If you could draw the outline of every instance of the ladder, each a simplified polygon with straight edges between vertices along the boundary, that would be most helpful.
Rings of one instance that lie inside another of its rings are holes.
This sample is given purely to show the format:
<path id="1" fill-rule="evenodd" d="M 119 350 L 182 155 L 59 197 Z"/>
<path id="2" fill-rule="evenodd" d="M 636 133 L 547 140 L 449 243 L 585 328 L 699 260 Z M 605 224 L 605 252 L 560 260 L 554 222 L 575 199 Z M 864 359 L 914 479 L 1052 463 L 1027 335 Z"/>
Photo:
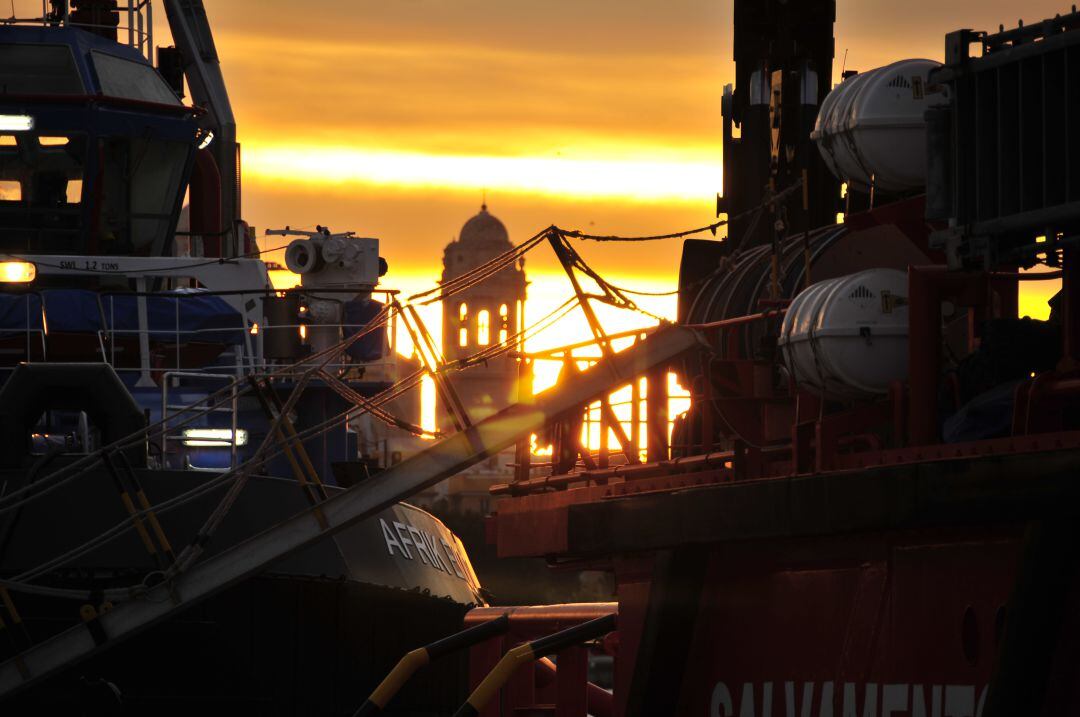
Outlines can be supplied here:
<path id="1" fill-rule="evenodd" d="M 124 639 L 165 620 L 207 598 L 265 570 L 270 565 L 423 490 L 511 446 L 554 419 L 564 415 L 654 367 L 662 365 L 700 344 L 694 329 L 668 325 L 623 352 L 611 354 L 587 370 L 569 375 L 562 383 L 534 397 L 532 401 L 511 406 L 440 441 L 412 457 L 318 505 L 321 517 L 309 509 L 193 567 L 170 583 L 156 586 L 141 599 L 124 603 L 99 616 L 92 631 L 81 624 L 30 647 L 0 666 L 0 699 L 28 687 Z"/>

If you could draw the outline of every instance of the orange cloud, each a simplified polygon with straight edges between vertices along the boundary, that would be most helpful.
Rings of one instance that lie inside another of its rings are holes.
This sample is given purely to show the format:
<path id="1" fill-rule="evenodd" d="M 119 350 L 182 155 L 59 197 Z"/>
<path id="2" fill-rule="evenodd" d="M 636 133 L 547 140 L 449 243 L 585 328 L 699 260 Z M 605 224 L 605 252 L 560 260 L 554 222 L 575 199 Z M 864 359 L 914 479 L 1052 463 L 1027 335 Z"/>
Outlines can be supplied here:
<path id="1" fill-rule="evenodd" d="M 347 144 L 441 154 L 536 155 L 587 149 L 614 152 L 718 150 L 722 73 L 703 74 L 700 68 L 719 64 L 719 55 L 664 56 L 645 52 L 584 56 L 443 42 L 435 43 L 331 40 L 309 48 L 274 35 L 226 34 L 220 39 L 237 107 L 244 106 L 243 138 L 263 142 Z M 275 57 L 274 73 L 265 72 L 265 57 Z"/>

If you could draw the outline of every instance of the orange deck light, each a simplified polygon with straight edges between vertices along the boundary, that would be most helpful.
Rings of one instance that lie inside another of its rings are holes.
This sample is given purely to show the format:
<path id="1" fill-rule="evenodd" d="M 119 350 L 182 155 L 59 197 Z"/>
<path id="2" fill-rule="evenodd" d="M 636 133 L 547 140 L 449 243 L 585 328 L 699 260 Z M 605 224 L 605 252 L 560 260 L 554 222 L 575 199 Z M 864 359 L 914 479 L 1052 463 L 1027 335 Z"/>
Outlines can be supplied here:
<path id="1" fill-rule="evenodd" d="M 37 271 L 36 267 L 33 263 L 21 261 L 6 261 L 0 263 L 0 283 L 28 283 L 33 282 L 36 277 Z"/>

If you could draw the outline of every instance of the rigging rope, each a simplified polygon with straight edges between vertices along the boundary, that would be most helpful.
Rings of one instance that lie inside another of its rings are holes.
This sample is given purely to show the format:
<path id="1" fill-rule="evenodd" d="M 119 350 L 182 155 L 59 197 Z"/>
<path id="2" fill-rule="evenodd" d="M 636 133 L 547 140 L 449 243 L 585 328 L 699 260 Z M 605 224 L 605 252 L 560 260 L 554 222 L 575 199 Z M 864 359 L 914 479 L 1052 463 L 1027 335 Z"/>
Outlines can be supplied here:
<path id="1" fill-rule="evenodd" d="M 757 222 L 766 207 L 788 196 L 801 185 L 801 181 L 768 198 L 762 205 L 734 217 L 694 229 L 660 235 L 629 237 L 594 235 L 552 226 L 489 261 L 437 287 L 408 297 L 408 303 L 422 306 L 441 301 L 470 288 L 505 269 L 548 238 L 555 237 L 567 249 L 573 267 L 590 277 L 602 291 L 602 295 L 573 296 L 540 320 L 498 344 L 473 355 L 439 367 L 439 371 L 460 370 L 511 351 L 516 344 L 544 330 L 570 312 L 581 298 L 592 298 L 618 308 L 636 311 L 662 322 L 663 318 L 638 307 L 628 295 L 669 296 L 679 292 L 645 292 L 622 288 L 607 281 L 574 250 L 568 239 L 634 242 L 681 238 L 709 231 L 714 234 L 719 227 L 753 213 Z M 81 557 L 127 531 L 151 512 L 164 513 L 187 504 L 231 482 L 229 490 L 208 517 L 192 542 L 187 546 L 164 577 L 173 578 L 196 561 L 253 474 L 253 467 L 281 454 L 286 447 L 272 445 L 273 425 L 259 450 L 246 462 L 183 494 L 132 514 L 124 521 L 83 544 L 12 579 L 0 581 L 0 586 L 25 592 L 63 596 L 86 595 L 83 591 L 29 585 L 31 581 L 72 560 Z M 249 390 L 245 376 L 174 414 L 119 440 L 12 493 L 0 496 L 0 514 L 16 509 L 95 469 L 103 456 L 150 439 L 157 430 L 185 425 Z M 400 380 L 381 393 L 321 423 L 297 433 L 297 442 L 368 413 L 397 427 L 415 433 L 424 429 L 392 416 L 378 407 L 420 384 L 423 370 Z M 331 347 L 289 365 L 267 373 L 265 378 L 283 378 L 303 374 L 279 419 L 312 376 L 325 370 L 326 364 L 366 334 L 386 325 L 391 309 L 387 306 L 362 330 Z M 179 268 L 186 271 L 199 266 L 227 263 L 233 259 L 221 258 Z M 137 587 L 109 590 L 112 595 L 134 597 Z M 205 404 L 210 406 L 177 424 L 176 418 Z M 277 249 L 260 250 L 238 258 L 260 255 Z"/>
<path id="2" fill-rule="evenodd" d="M 169 416 L 117 440 L 74 462 L 40 478 L 33 483 L 0 497 L 0 515 L 17 507 L 49 493 L 74 479 L 95 469 L 97 464 L 105 454 L 130 448 L 150 439 L 153 435 L 170 428 L 174 429 L 188 425 L 206 414 L 232 400 L 232 391 L 236 389 L 237 399 L 252 390 L 244 377 L 233 382 Z M 389 309 L 383 309 L 367 327 L 337 345 L 311 355 L 291 365 L 266 374 L 265 378 L 288 377 L 309 362 L 325 357 L 332 357 L 343 351 L 364 336 L 381 327 L 389 315 Z M 203 411 L 181 421 L 175 420 L 181 415 L 194 411 L 209 401 L 215 401 Z M 13 505 L 7 505 L 11 500 L 29 494 L 28 498 L 18 501 Z M 77 469 L 76 473 L 64 477 L 68 472 Z"/>
<path id="3" fill-rule="evenodd" d="M 710 231 L 715 237 L 716 229 L 742 219 L 788 197 L 802 186 L 801 178 L 784 189 L 765 199 L 762 203 L 739 214 L 698 228 L 660 235 L 640 236 L 597 235 L 585 233 L 578 230 L 566 230 L 553 226 L 549 229 L 567 238 L 571 238 L 601 242 L 644 242 L 683 238 Z"/>
<path id="4" fill-rule="evenodd" d="M 153 511 L 160 515 L 187 504 L 231 482 L 238 493 L 236 480 L 244 467 L 268 461 L 282 454 L 285 448 L 277 444 L 273 450 L 260 452 L 237 468 L 220 474 L 213 479 L 181 495 L 154 505 L 145 510 L 138 511 L 108 530 L 74 549 L 52 559 L 2 584 L 11 589 L 27 592 L 26 588 L 38 588 L 27 583 L 70 561 L 83 556 L 131 530 L 137 521 Z M 298 432 L 297 440 L 301 441 L 343 424 L 364 413 L 369 412 L 372 406 L 380 406 L 415 388 L 424 373 L 421 369 L 368 400 L 369 405 L 355 406 L 321 423 Z M 571 298 L 531 326 L 523 329 L 500 344 L 449 365 L 459 370 L 513 350 L 517 339 L 538 333 L 573 309 L 576 297 Z M 180 572 L 190 566 L 198 556 L 189 553 L 184 562 L 175 572 Z M 117 589 L 114 594 L 119 598 L 130 594 L 130 588 Z M 228 510 L 220 504 L 214 512 L 223 519 Z M 64 595 L 72 597 L 85 595 L 85 591 L 71 590 Z M 202 540 L 208 540 L 216 529 L 216 524 Z"/>
<path id="5" fill-rule="evenodd" d="M 232 392 L 237 389 L 237 397 L 246 395 L 251 389 L 244 376 L 174 414 L 112 443 L 87 456 L 42 477 L 32 484 L 0 497 L 0 515 L 23 503 L 20 499 L 15 505 L 8 506 L 12 499 L 30 494 L 29 500 L 39 497 L 93 470 L 104 453 L 131 447 L 148 439 L 167 423 L 175 428 L 190 424 L 206 413 L 232 400 Z M 422 298 L 439 291 L 438 296 L 420 303 L 425 305 L 456 294 L 495 274 L 536 246 L 543 240 L 546 230 L 447 284 L 409 298 Z M 266 378 L 284 377 L 296 372 L 306 365 L 326 356 L 338 355 L 364 336 L 385 325 L 390 309 L 386 307 L 370 320 L 367 327 L 338 344 L 267 374 Z M 208 403 L 212 404 L 204 411 L 177 423 L 176 418 Z M 200 266 L 221 263 L 225 260 L 204 261 Z M 65 480 L 60 478 L 72 471 Z"/>
<path id="6" fill-rule="evenodd" d="M 151 510 L 162 515 L 200 498 L 232 481 L 243 466 L 252 461 L 265 462 L 283 454 L 286 449 L 281 445 L 276 445 L 269 453 L 251 459 L 235 469 L 224 472 L 184 493 L 151 506 L 145 510 L 140 510 L 96 537 L 74 549 L 16 577 L 12 582 L 20 584 L 43 574 L 65 562 L 79 558 L 133 528 L 135 521 L 148 515 Z M 363 407 L 353 407 L 321 423 L 298 432 L 296 440 L 302 441 L 342 424 L 367 410 Z M 385 391 L 369 400 L 381 405 L 416 387 L 422 377 L 423 371 L 417 371 Z M 72 591 L 82 595 L 86 591 Z M 404 388 L 395 388 L 407 383 Z"/>

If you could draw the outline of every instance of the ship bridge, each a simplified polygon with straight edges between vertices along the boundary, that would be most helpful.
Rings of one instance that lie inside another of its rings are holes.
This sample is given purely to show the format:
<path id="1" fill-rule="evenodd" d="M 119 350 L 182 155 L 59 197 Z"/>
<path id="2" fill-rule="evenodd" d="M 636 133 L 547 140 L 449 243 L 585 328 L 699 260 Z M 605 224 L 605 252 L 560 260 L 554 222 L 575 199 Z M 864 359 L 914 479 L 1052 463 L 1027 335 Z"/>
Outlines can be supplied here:
<path id="1" fill-rule="evenodd" d="M 76 27 L 15 27 L 6 27 L 0 47 L 0 223 L 0 251 L 12 253 L 161 256 L 167 250 L 198 149 L 205 136 L 200 130 L 192 108 L 184 106 L 174 90 L 138 51 Z"/>

